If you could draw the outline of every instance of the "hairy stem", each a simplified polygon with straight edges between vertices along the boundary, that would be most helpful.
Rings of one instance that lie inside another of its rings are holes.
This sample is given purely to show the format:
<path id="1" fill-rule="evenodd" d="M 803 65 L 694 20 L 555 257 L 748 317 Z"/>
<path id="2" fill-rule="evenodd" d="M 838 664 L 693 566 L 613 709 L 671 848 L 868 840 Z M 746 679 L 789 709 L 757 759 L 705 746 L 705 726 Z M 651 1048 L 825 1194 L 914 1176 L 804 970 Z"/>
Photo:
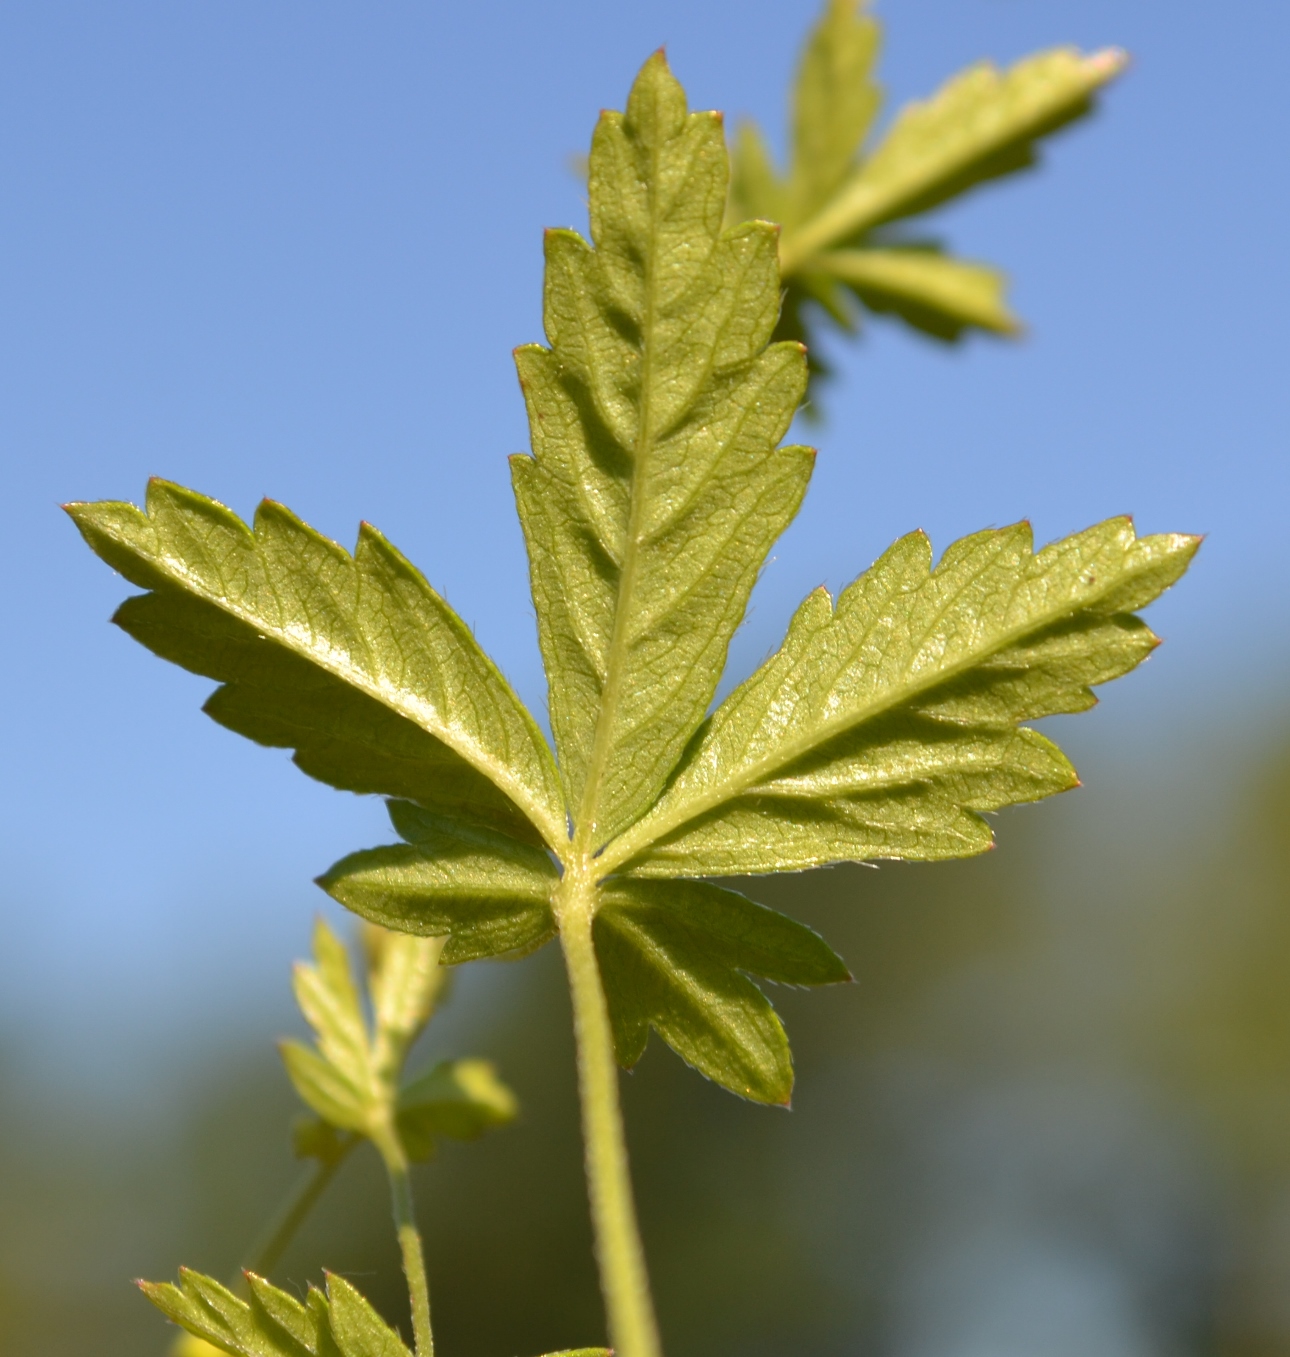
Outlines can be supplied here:
<path id="1" fill-rule="evenodd" d="M 586 1168 L 601 1285 L 606 1306 L 610 1341 L 618 1357 L 662 1357 L 633 1198 L 618 1091 L 618 1075 L 607 1005 L 592 940 L 595 882 L 570 871 L 559 893 L 560 935 L 568 973 L 573 1007 Z"/>
<path id="2" fill-rule="evenodd" d="M 409 1294 L 416 1357 L 434 1357 L 434 1347 L 430 1318 L 429 1292 L 421 1236 L 416 1224 L 407 1157 L 395 1131 L 391 1130 L 373 1134 L 372 1138 L 384 1161 L 390 1182 L 394 1218 Z"/>
<path id="3" fill-rule="evenodd" d="M 360 1138 L 356 1135 L 350 1135 L 343 1140 L 337 1153 L 331 1158 L 321 1160 L 300 1182 L 267 1227 L 250 1252 L 246 1270 L 261 1276 L 267 1276 L 275 1266 L 331 1181 Z"/>

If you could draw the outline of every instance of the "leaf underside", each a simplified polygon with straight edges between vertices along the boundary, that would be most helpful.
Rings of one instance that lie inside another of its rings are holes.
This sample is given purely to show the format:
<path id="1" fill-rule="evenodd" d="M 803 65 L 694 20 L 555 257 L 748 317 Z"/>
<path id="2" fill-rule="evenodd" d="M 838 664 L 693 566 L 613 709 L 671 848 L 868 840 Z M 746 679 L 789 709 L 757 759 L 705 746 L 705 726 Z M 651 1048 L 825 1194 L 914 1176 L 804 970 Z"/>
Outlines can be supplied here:
<path id="1" fill-rule="evenodd" d="M 951 545 L 933 570 L 930 544 L 920 532 L 902 539 L 833 602 L 822 588 L 808 597 L 792 620 L 782 648 L 716 710 L 653 810 L 608 852 L 636 876 L 742 875 L 880 858 L 934 859 L 972 855 L 990 846 L 991 832 L 981 813 L 1044 797 L 1076 785 L 1075 772 L 1051 740 L 1018 724 L 1049 715 L 1082 711 L 1096 702 L 1089 688 L 1129 672 L 1151 652 L 1158 640 L 1135 613 L 1181 576 L 1199 543 L 1180 534 L 1137 538 L 1128 519 L 1113 519 L 1033 554 L 1029 524 L 979 533 Z"/>
<path id="2" fill-rule="evenodd" d="M 448 936 L 442 959 L 447 965 L 492 956 L 521 956 L 550 940 L 556 932 L 549 899 L 560 877 L 550 858 L 541 850 L 490 831 L 436 816 L 408 802 L 390 801 L 390 817 L 405 843 L 353 853 L 334 865 L 318 882 L 331 896 L 361 916 L 385 927 L 430 936 Z"/>
<path id="3" fill-rule="evenodd" d="M 463 623 L 416 570 L 373 529 L 364 524 L 353 557 L 271 501 L 260 505 L 253 530 L 220 504 L 177 486 L 155 480 L 149 486 L 146 513 L 126 503 L 75 504 L 67 509 L 91 547 L 130 581 L 150 591 L 125 602 L 114 619 L 131 635 L 164 658 L 222 683 L 205 706 L 212 718 L 259 743 L 296 749 L 296 761 L 307 773 L 342 789 L 393 795 L 533 841 L 564 838 L 565 823 L 557 776 L 540 731 Z"/>
<path id="4" fill-rule="evenodd" d="M 754 1101 L 787 1105 L 792 1091 L 792 1065 L 786 1034 L 770 1003 L 747 974 L 791 985 L 819 985 L 850 980 L 845 965 L 813 930 L 736 893 L 704 882 L 652 882 L 620 880 L 608 884 L 593 932 L 620 1064 L 631 1068 L 643 1053 L 651 1026 L 690 1065 L 720 1085 Z"/>
<path id="5" fill-rule="evenodd" d="M 729 170 L 720 120 L 714 113 L 687 113 L 684 93 L 659 53 L 645 63 L 623 113 L 602 114 L 589 159 L 591 245 L 571 231 L 547 232 L 544 327 L 550 347 L 521 348 L 516 358 L 529 413 L 533 456 L 512 458 L 515 493 L 527 544 L 555 738 L 569 801 L 588 843 L 597 847 L 637 819 L 653 802 L 712 700 L 731 638 L 770 547 L 798 509 L 813 464 L 810 449 L 778 446 L 803 395 L 807 371 L 800 345 L 769 343 L 780 309 L 775 229 L 762 222 L 721 229 Z"/>

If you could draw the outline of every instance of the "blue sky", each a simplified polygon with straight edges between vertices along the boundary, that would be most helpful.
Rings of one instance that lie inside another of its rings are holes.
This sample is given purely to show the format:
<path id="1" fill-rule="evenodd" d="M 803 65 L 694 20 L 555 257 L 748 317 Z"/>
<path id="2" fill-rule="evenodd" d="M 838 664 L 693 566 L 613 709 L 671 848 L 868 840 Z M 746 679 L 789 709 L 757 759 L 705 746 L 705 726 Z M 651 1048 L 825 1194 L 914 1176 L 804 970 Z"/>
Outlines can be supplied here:
<path id="1" fill-rule="evenodd" d="M 360 517 L 374 521 L 429 574 L 535 706 L 544 691 L 504 459 L 527 442 L 509 351 L 539 337 L 541 228 L 584 223 L 581 187 L 567 163 L 585 147 L 599 107 L 620 105 L 639 61 L 663 43 L 694 104 L 754 116 L 780 141 L 787 78 L 814 6 L 758 0 L 595 4 L 82 3 L 12 0 L 0 10 L 0 416 L 12 565 L 2 604 L 8 661 L 0 673 L 4 948 L 0 955 L 0 1028 L 14 1044 L 68 1032 L 97 1059 L 159 1024 L 173 1041 L 277 991 L 321 898 L 308 881 L 339 854 L 386 837 L 380 808 L 308 783 L 285 759 L 224 733 L 197 712 L 208 684 L 162 665 L 105 623 L 125 588 L 81 546 L 56 506 L 70 498 L 138 498 L 152 473 L 183 481 L 247 513 L 268 493 L 348 545 Z M 1116 512 L 1134 512 L 1142 529 L 1209 533 L 1194 576 L 1154 614 L 1170 645 L 1076 737 L 1127 749 L 1154 712 L 1189 726 L 1279 708 L 1290 611 L 1282 563 L 1287 494 L 1286 52 L 1290 15 L 1272 0 L 1250 0 L 1227 13 L 1153 0 L 887 0 L 883 77 L 893 104 L 924 93 L 973 58 L 1011 59 L 1056 42 L 1129 47 L 1135 63 L 1098 118 L 1055 141 L 1042 172 L 941 214 L 937 226 L 961 253 L 1005 264 L 1030 333 L 1020 346 L 977 341 L 947 354 L 884 325 L 834 355 L 843 377 L 826 395 L 827 421 L 804 432 L 822 450 L 807 506 L 774 555 L 733 658 L 743 671 L 774 643 L 793 604 L 815 583 L 843 584 L 900 532 L 922 525 L 936 542 L 1026 515 L 1044 540 Z"/>

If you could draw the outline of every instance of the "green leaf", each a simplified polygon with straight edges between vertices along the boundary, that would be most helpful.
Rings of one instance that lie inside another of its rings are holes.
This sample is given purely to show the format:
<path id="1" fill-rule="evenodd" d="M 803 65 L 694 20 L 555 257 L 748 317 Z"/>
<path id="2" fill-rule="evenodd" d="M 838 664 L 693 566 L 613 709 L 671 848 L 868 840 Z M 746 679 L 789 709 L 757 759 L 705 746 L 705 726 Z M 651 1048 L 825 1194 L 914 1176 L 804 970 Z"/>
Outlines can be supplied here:
<path id="1" fill-rule="evenodd" d="M 441 1063 L 405 1085 L 399 1095 L 397 1115 L 400 1138 L 410 1158 L 420 1160 L 432 1157 L 438 1137 L 460 1140 L 474 1140 L 490 1129 L 509 1123 L 518 1114 L 518 1103 L 513 1093 L 500 1081 L 491 1062 L 475 1059 L 461 1059 Z"/>
<path id="2" fill-rule="evenodd" d="M 545 1357 L 613 1357 L 612 1349 L 598 1348 L 586 1348 L 574 1350 L 564 1350 L 554 1353 L 546 1354 Z"/>
<path id="3" fill-rule="evenodd" d="M 322 1059 L 360 1090 L 369 1088 L 372 1072 L 367 1028 L 346 948 L 323 919 L 317 919 L 314 932 L 315 965 L 298 961 L 293 968 L 293 989 L 300 1009 L 314 1032 Z"/>
<path id="4" fill-rule="evenodd" d="M 733 220 L 755 217 L 777 222 L 790 230 L 826 206 L 856 167 L 860 151 L 881 103 L 881 93 L 872 75 L 880 41 L 880 27 L 855 0 L 827 0 L 821 18 L 808 37 L 798 65 L 793 94 L 790 164 L 787 178 L 778 175 L 759 129 L 749 122 L 740 125 L 732 147 L 732 177 L 729 212 Z"/>
<path id="5" fill-rule="evenodd" d="M 992 841 L 982 813 L 1075 786 L 1074 771 L 1051 741 L 1018 723 L 1094 705 L 1090 687 L 1129 672 L 1158 642 L 1134 613 L 1178 579 L 1198 547 L 1198 539 L 1175 534 L 1136 539 L 1129 519 L 1113 519 L 1033 554 L 1028 524 L 977 534 L 951 545 L 933 571 L 930 545 L 920 532 L 901 539 L 834 602 L 822 588 L 807 598 L 792 621 L 782 648 L 720 706 L 654 810 L 601 856 L 606 874 L 627 863 L 638 876 L 729 875 L 799 869 L 833 862 L 887 857 L 934 859 L 979 853 Z"/>
<path id="6" fill-rule="evenodd" d="M 297 763 L 311 775 L 343 789 L 399 795 L 525 837 L 560 844 L 567 834 L 557 775 L 541 732 L 466 627 L 416 570 L 371 527 L 363 524 L 354 557 L 278 506 L 264 501 L 252 529 L 217 502 L 156 479 L 149 486 L 146 513 L 127 503 L 72 504 L 67 509 L 92 549 L 133 583 L 152 592 L 127 600 L 114 618 L 128 633 L 163 657 L 222 683 L 205 708 L 219 722 L 263 744 L 295 748 Z"/>
<path id="7" fill-rule="evenodd" d="M 560 876 L 547 854 L 500 834 L 442 819 L 406 802 L 392 801 L 388 806 L 395 827 L 408 843 L 358 852 L 345 857 L 319 879 L 319 884 L 339 902 L 368 920 L 396 930 L 432 936 L 451 935 L 442 955 L 447 964 L 495 955 L 527 953 L 554 936 L 555 926 L 549 900 Z"/>
<path id="8" fill-rule="evenodd" d="M 376 1311 L 355 1288 L 338 1275 L 328 1274 L 327 1283 L 331 1328 L 342 1357 L 412 1357 L 395 1331 L 387 1325 Z"/>
<path id="9" fill-rule="evenodd" d="M 594 926 L 595 943 L 610 1013 L 619 1063 L 630 1069 L 644 1052 L 650 1026 L 689 1064 L 731 1091 L 760 1102 L 786 1105 L 792 1092 L 791 1056 L 783 1027 L 766 997 L 741 971 L 791 985 L 818 985 L 850 980 L 845 965 L 813 930 L 733 892 L 707 883 L 614 880 L 605 885 Z"/>
<path id="10" fill-rule="evenodd" d="M 247 1277 L 252 1284 L 252 1302 L 242 1300 L 210 1277 L 181 1268 L 179 1284 L 138 1282 L 145 1296 L 173 1322 L 222 1351 L 244 1357 L 318 1357 L 327 1351 L 323 1335 L 326 1325 L 326 1310 L 307 1309 L 286 1293 L 277 1290 L 261 1279 Z"/>
<path id="11" fill-rule="evenodd" d="M 777 172 L 770 151 L 759 128 L 751 122 L 743 122 L 737 130 L 730 149 L 730 168 L 731 178 L 727 218 L 732 223 L 750 219 L 760 219 L 781 224 L 792 218 L 793 208 L 787 185 Z"/>
<path id="12" fill-rule="evenodd" d="M 515 1118 L 518 1103 L 487 1061 L 469 1060 L 448 1061 L 399 1088 L 408 1049 L 431 1015 L 444 974 L 439 963 L 445 949 L 441 938 L 388 933 L 372 926 L 365 937 L 372 1022 L 370 1032 L 345 948 L 321 919 L 315 929 L 316 964 L 298 963 L 295 970 L 296 997 L 317 1039 L 317 1051 L 293 1040 L 280 1043 L 287 1073 L 301 1098 L 321 1119 L 296 1127 L 295 1152 L 336 1164 L 352 1149 L 353 1136 L 338 1136 L 337 1130 L 368 1136 L 386 1156 L 392 1124 L 405 1153 L 414 1160 L 430 1157 L 439 1135 L 468 1140 Z M 426 812 L 402 802 L 395 817 L 409 816 L 411 825 L 424 827 Z M 547 856 L 530 847 L 522 849 L 553 872 Z M 478 829 L 472 833 L 503 841 L 512 851 L 522 845 Z M 478 839 L 467 839 L 467 845 L 478 849 Z M 446 863 L 438 861 L 433 869 L 442 872 Z"/>
<path id="13" fill-rule="evenodd" d="M 364 930 L 364 941 L 369 963 L 368 982 L 375 1034 L 375 1064 L 384 1081 L 396 1080 L 409 1046 L 431 1017 L 446 974 L 440 963 L 443 946 L 442 939 L 412 936 L 369 925 Z"/>
<path id="14" fill-rule="evenodd" d="M 872 76 L 880 40 L 880 26 L 869 16 L 861 13 L 857 0 L 828 0 L 821 20 L 811 34 L 801 58 L 794 95 L 793 150 L 789 190 L 794 225 L 826 205 L 855 167 L 856 157 L 881 104 L 881 93 Z"/>
<path id="15" fill-rule="evenodd" d="M 278 1046 L 288 1075 L 298 1095 L 320 1117 L 335 1127 L 367 1134 L 372 1127 L 372 1115 L 376 1100 L 372 1090 L 366 1081 L 356 1082 L 308 1047 L 295 1040 L 282 1040 Z"/>
<path id="16" fill-rule="evenodd" d="M 905 107 L 875 150 L 828 204 L 783 240 L 783 265 L 787 273 L 821 250 L 842 243 L 886 222 L 923 212 L 982 183 L 1035 165 L 1039 140 L 1087 113 L 1097 91 L 1124 70 L 1125 55 L 1112 49 L 1086 56 L 1071 48 L 1061 48 L 1029 56 L 1003 73 L 987 62 L 976 65 L 952 79 L 932 99 Z"/>
<path id="17" fill-rule="evenodd" d="M 998 271 L 983 265 L 952 259 L 933 249 L 867 249 L 834 250 L 816 257 L 821 272 L 849 287 L 871 312 L 896 314 L 915 328 L 941 340 L 954 341 L 970 326 L 1006 335 L 1017 333 L 1021 327 L 1004 300 L 1006 281 Z"/>
<path id="18" fill-rule="evenodd" d="M 329 1274 L 327 1297 L 311 1287 L 306 1305 L 253 1274 L 246 1274 L 251 1300 L 244 1301 L 209 1277 L 181 1268 L 179 1284 L 139 1282 L 140 1289 L 167 1317 L 191 1334 L 236 1357 L 412 1357 L 395 1332 L 387 1326 L 367 1301 L 347 1281 Z"/>
<path id="19" fill-rule="evenodd" d="M 247 1271 L 245 1278 L 250 1294 L 250 1313 L 262 1329 L 275 1328 L 288 1336 L 298 1344 L 302 1350 L 313 1353 L 324 1345 L 320 1339 L 326 1328 L 326 1309 L 317 1305 L 303 1305 L 293 1296 L 273 1286 L 263 1277 Z"/>
<path id="20" fill-rule="evenodd" d="M 687 113 L 685 97 L 660 52 L 644 64 L 623 114 L 603 114 L 588 162 L 592 246 L 570 230 L 547 232 L 545 330 L 551 348 L 525 347 L 516 356 L 529 414 L 533 456 L 512 459 L 515 493 L 526 537 L 556 744 L 579 840 L 594 848 L 640 816 L 655 799 L 710 704 L 731 639 L 768 550 L 800 505 L 812 464 L 810 449 L 777 447 L 803 394 L 806 372 L 800 345 L 768 345 L 780 309 L 775 230 L 762 222 L 722 229 L 728 163 L 718 116 Z"/>
<path id="21" fill-rule="evenodd" d="M 1003 301 L 1003 275 L 982 265 L 935 258 L 882 230 L 885 224 L 922 213 L 984 182 L 1034 165 L 1042 139 L 1089 111 L 1097 91 L 1124 69 L 1124 56 L 1113 50 L 1086 56 L 1068 48 L 1038 53 L 1002 73 L 984 63 L 952 79 L 933 99 L 906 107 L 874 149 L 864 150 L 881 98 L 873 74 L 880 28 L 856 0 L 827 0 L 797 70 L 789 170 L 779 175 L 757 128 L 741 126 L 732 149 L 731 219 L 752 215 L 783 224 L 778 258 L 786 290 L 775 338 L 806 343 L 813 379 L 829 375 L 813 337 L 821 316 L 849 333 L 857 329 L 856 300 L 872 313 L 893 315 L 932 338 L 954 342 L 969 328 L 1011 335 L 1019 329 Z"/>

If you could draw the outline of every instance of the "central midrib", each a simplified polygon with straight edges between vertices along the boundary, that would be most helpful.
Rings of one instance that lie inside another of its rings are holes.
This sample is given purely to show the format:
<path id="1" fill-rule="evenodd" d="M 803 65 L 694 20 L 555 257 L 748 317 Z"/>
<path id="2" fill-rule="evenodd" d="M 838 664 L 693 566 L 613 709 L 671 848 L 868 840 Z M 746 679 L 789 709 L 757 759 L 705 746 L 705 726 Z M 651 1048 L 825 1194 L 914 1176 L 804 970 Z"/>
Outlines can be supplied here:
<path id="1" fill-rule="evenodd" d="M 654 328 L 656 309 L 659 147 L 653 146 L 650 151 L 648 190 L 649 202 L 650 245 L 646 253 L 646 305 L 642 335 L 640 418 L 634 455 L 628 523 L 623 565 L 619 580 L 613 632 L 608 656 L 606 685 L 603 689 L 594 740 L 576 830 L 576 851 L 586 855 L 594 851 L 593 834 L 610 752 L 610 740 L 624 676 L 627 641 L 627 606 L 633 593 L 640 553 L 638 547 L 643 509 L 640 489 L 645 465 L 653 443 L 651 384 Z"/>

